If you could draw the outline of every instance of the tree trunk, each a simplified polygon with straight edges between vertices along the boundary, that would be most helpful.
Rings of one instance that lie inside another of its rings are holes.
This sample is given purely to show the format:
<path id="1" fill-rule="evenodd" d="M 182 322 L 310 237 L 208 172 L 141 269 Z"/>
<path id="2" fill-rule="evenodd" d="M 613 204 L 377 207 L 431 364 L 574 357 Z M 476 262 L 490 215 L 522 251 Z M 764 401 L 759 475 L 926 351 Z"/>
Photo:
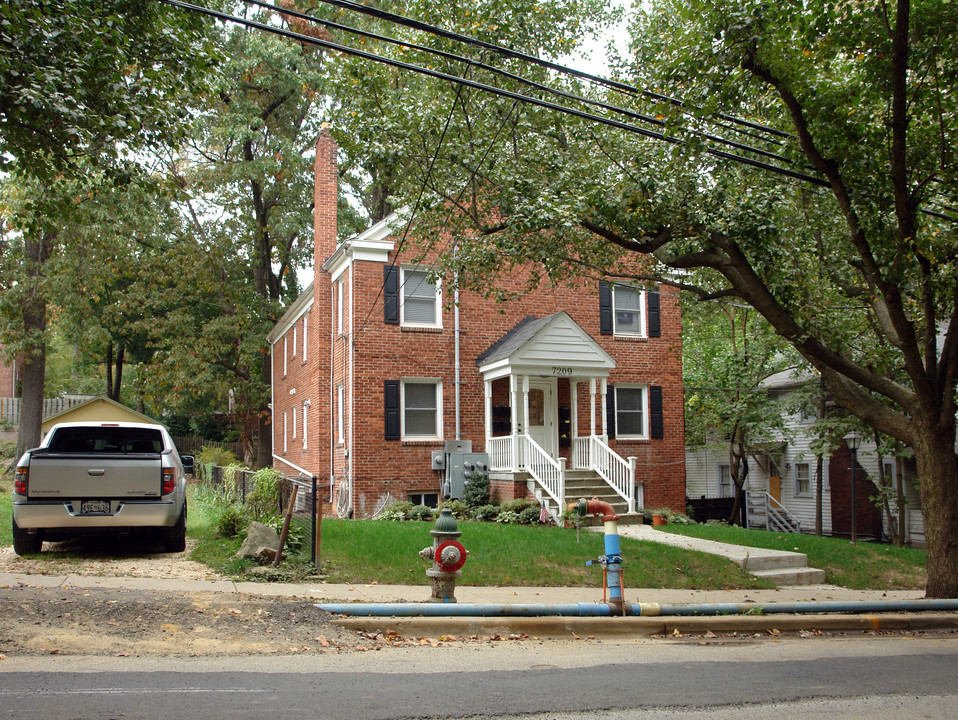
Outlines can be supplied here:
<path id="1" fill-rule="evenodd" d="M 258 468 L 268 467 L 272 465 L 272 437 L 271 412 L 269 406 L 265 405 L 257 414 L 258 440 L 256 464 Z M 271 371 L 272 365 L 269 349 L 263 356 L 261 378 L 266 387 L 271 387 Z"/>
<path id="2" fill-rule="evenodd" d="M 958 598 L 958 470 L 954 447 L 955 418 L 951 417 L 942 424 L 951 426 L 946 428 L 936 426 L 917 435 L 919 441 L 914 448 L 919 480 L 919 488 L 926 536 L 927 564 L 926 598 Z"/>
<path id="3" fill-rule="evenodd" d="M 41 288 L 44 264 L 50 257 L 56 233 L 48 233 L 38 240 L 24 239 L 25 260 L 28 282 L 31 288 L 22 301 L 21 313 L 26 341 L 23 353 L 23 370 L 21 378 L 21 404 L 17 446 L 17 458 L 27 449 L 35 447 L 40 444 L 45 382 L 46 350 L 45 338 L 47 322 L 46 317 L 47 303 Z"/>

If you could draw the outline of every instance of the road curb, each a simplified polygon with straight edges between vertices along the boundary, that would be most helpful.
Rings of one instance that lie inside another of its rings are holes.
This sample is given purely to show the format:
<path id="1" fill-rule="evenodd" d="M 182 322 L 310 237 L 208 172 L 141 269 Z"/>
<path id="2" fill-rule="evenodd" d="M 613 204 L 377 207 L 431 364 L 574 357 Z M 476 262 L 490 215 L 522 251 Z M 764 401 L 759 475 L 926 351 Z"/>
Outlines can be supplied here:
<path id="1" fill-rule="evenodd" d="M 958 613 L 893 613 L 876 614 L 740 616 L 676 617 L 347 617 L 337 617 L 332 621 L 337 625 L 356 631 L 396 634 L 403 637 L 479 637 L 519 635 L 542 638 L 604 637 L 615 638 L 681 634 L 708 634 L 797 632 L 892 631 L 958 630 Z"/>

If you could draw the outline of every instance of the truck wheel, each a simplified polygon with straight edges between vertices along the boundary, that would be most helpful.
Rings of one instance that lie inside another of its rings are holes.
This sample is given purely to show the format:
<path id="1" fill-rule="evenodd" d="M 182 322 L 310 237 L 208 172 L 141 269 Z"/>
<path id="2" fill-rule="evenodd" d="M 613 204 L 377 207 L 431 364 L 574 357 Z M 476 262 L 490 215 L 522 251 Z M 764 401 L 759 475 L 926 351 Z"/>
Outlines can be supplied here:
<path id="1" fill-rule="evenodd" d="M 20 529 L 14 520 L 12 523 L 12 529 L 14 550 L 17 555 L 21 555 L 35 554 L 41 552 L 42 544 L 42 537 L 39 532 L 33 533 Z"/>
<path id="2" fill-rule="evenodd" d="M 185 551 L 186 545 L 186 510 L 185 506 L 179 518 L 174 526 L 162 530 L 162 537 L 165 552 L 181 552 Z"/>

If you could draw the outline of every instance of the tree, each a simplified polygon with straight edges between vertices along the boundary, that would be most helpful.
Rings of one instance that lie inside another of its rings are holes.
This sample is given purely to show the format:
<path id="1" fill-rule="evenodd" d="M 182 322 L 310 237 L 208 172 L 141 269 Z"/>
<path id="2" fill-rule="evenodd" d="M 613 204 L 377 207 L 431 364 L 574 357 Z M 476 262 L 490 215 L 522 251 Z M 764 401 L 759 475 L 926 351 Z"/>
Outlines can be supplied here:
<path id="1" fill-rule="evenodd" d="M 130 158 L 147 145 L 174 137 L 180 125 L 184 94 L 205 76 L 214 59 L 197 20 L 155 3 L 146 4 L 129 0 L 25 0 L 0 6 L 0 167 L 5 173 L 6 197 L 21 195 L 25 202 L 15 201 L 16 225 L 5 219 L 4 226 L 6 276 L 16 278 L 3 302 L 9 311 L 12 298 L 20 300 L 16 317 L 7 313 L 3 327 L 5 338 L 24 358 L 21 423 L 18 444 L 21 449 L 39 442 L 45 370 L 45 337 L 47 326 L 46 263 L 57 255 L 61 227 L 72 222 L 78 186 L 105 182 L 122 183 L 131 170 Z"/>
<path id="2" fill-rule="evenodd" d="M 953 152 L 958 99 L 952 86 L 958 64 L 958 16 L 947 1 L 866 5 L 826 1 L 771 3 L 748 0 L 662 0 L 638 17 L 629 71 L 635 83 L 683 101 L 644 109 L 653 127 L 671 142 L 654 142 L 632 132 L 602 128 L 581 118 L 511 107 L 511 101 L 471 97 L 450 122 L 448 137 L 439 145 L 433 122 L 410 96 L 390 108 L 392 123 L 408 122 L 394 138 L 411 143 L 398 156 L 406 160 L 403 184 L 396 190 L 409 204 L 425 189 L 417 226 L 425 242 L 451 232 L 459 245 L 454 262 L 469 267 L 462 280 L 494 293 L 494 278 L 518 264 L 538 265 L 540 278 L 557 281 L 571 273 L 673 283 L 706 298 L 733 297 L 755 308 L 825 379 L 838 402 L 870 426 L 912 447 L 917 465 L 928 550 L 928 597 L 958 597 L 958 481 L 954 448 L 958 351 L 958 279 L 954 222 L 947 209 L 957 204 Z M 716 145 L 715 135 L 726 134 L 754 149 Z M 716 152 L 736 154 L 750 165 L 731 161 Z M 736 123 L 736 116 L 749 116 L 750 125 Z M 424 167 L 424 151 L 437 162 Z"/>
<path id="3" fill-rule="evenodd" d="M 786 406 L 762 384 L 771 375 L 794 368 L 797 359 L 790 349 L 751 308 L 725 303 L 700 303 L 687 297 L 683 307 L 683 380 L 686 390 L 685 414 L 686 446 L 691 449 L 709 446 L 721 447 L 728 453 L 730 478 L 735 491 L 733 506 L 727 522 L 735 525 L 739 520 L 748 472 L 748 457 L 761 453 L 768 454 L 768 446 L 788 436 L 785 421 Z"/>
<path id="4" fill-rule="evenodd" d="M 314 46 L 287 42 L 266 34 L 240 27 L 226 30 L 223 41 L 228 57 L 212 90 L 200 99 L 192 139 L 169 166 L 180 187 L 178 199 L 189 219 L 197 253 L 204 256 L 189 272 L 205 308 L 216 308 L 218 312 L 198 311 L 190 340 L 169 345 L 164 357 L 188 373 L 175 382 L 177 386 L 193 385 L 199 376 L 210 378 L 231 391 L 240 416 L 247 462 L 253 458 L 252 438 L 258 433 L 257 463 L 269 466 L 272 456 L 269 399 L 272 369 L 266 336 L 285 305 L 296 298 L 300 290 L 296 270 L 312 264 L 313 151 L 320 124 L 324 57 Z M 261 20 L 281 22 L 282 18 L 265 11 L 255 16 Z"/>

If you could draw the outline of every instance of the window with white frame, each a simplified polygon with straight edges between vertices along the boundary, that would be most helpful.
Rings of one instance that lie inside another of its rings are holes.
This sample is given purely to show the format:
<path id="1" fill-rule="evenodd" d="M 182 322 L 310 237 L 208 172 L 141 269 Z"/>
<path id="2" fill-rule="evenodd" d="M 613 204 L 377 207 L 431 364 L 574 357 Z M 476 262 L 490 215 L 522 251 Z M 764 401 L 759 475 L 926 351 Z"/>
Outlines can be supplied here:
<path id="1" fill-rule="evenodd" d="M 615 389 L 615 407 L 616 437 L 620 439 L 639 438 L 648 438 L 647 409 L 647 385 L 628 385 L 616 384 Z"/>
<path id="2" fill-rule="evenodd" d="M 434 508 L 438 506 L 439 502 L 439 495 L 435 492 L 411 492 L 407 494 L 407 500 L 415 505 L 423 505 L 427 507 Z"/>
<path id="3" fill-rule="evenodd" d="M 336 422 L 337 442 L 341 444 L 345 443 L 345 387 L 341 384 L 336 387 Z"/>
<path id="4" fill-rule="evenodd" d="M 441 296 L 439 286 L 430 279 L 428 270 L 419 269 L 402 269 L 402 290 L 401 323 L 407 325 L 426 327 L 441 327 Z"/>
<path id="5" fill-rule="evenodd" d="M 285 410 L 283 413 L 283 451 L 286 452 L 288 447 L 287 438 L 287 413 Z"/>
<path id="6" fill-rule="evenodd" d="M 342 279 L 337 282 L 337 298 L 336 303 L 337 321 L 337 334 L 342 335 L 344 331 L 344 283 Z"/>
<path id="7" fill-rule="evenodd" d="M 612 291 L 612 297 L 614 325 L 614 334 L 644 337 L 646 336 L 645 308 L 645 291 L 635 287 L 626 285 L 614 285 Z"/>
<path id="8" fill-rule="evenodd" d="M 732 481 L 730 467 L 728 464 L 721 464 L 719 467 L 719 491 L 720 497 L 732 497 Z"/>
<path id="9" fill-rule="evenodd" d="M 283 374 L 284 378 L 287 374 L 288 356 L 288 335 L 284 333 L 283 340 Z"/>
<path id="10" fill-rule="evenodd" d="M 441 419 L 441 382 L 437 380 L 405 380 L 402 384 L 402 438 L 407 439 L 415 439 L 436 438 L 440 437 Z"/>
<path id="11" fill-rule="evenodd" d="M 291 407 L 292 429 L 292 437 L 294 440 L 297 436 L 297 410 L 295 406 Z"/>
<path id="12" fill-rule="evenodd" d="M 796 496 L 811 496 L 811 484 L 810 465 L 807 463 L 796 463 L 794 467 L 795 469 L 795 492 Z"/>
<path id="13" fill-rule="evenodd" d="M 303 315 L 302 359 L 303 363 L 307 362 L 308 332 L 308 315 Z"/>
<path id="14" fill-rule="evenodd" d="M 298 337 L 298 329 L 295 323 L 292 329 L 293 330 L 292 341 L 292 356 L 294 359 L 297 355 Z"/>

